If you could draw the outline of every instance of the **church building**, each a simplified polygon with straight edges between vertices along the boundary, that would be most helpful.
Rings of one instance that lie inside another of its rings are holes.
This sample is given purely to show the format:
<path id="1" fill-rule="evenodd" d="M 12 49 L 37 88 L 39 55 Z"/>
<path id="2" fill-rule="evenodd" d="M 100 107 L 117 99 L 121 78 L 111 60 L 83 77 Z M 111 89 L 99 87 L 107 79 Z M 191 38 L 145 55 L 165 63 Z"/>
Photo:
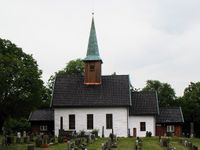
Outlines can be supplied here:
<path id="1" fill-rule="evenodd" d="M 54 122 L 54 134 L 58 137 L 60 129 L 74 131 L 78 132 L 82 130 L 87 131 L 91 131 L 95 129 L 99 131 L 99 136 L 104 135 L 108 137 L 110 133 L 115 132 L 113 133 L 120 137 L 135 136 L 145 137 L 147 131 L 152 133 L 152 137 L 156 135 L 156 117 L 159 116 L 159 111 L 158 98 L 156 92 L 136 92 L 132 90 L 129 75 L 102 75 L 102 67 L 103 61 L 100 56 L 96 34 L 94 19 L 93 17 L 90 32 L 87 52 L 86 56 L 83 60 L 84 62 L 84 75 L 57 75 L 55 81 L 51 106 L 53 110 Z"/>

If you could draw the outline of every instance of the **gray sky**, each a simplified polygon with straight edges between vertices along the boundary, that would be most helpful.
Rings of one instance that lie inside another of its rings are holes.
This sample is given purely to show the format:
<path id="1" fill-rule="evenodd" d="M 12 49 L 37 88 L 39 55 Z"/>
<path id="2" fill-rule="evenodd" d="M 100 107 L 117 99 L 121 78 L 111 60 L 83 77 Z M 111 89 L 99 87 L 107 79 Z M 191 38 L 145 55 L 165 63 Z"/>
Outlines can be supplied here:
<path id="1" fill-rule="evenodd" d="M 23 49 L 26 53 L 33 54 L 33 57 L 38 61 L 39 68 L 43 70 L 43 78 L 46 82 L 49 77 L 57 71 L 63 68 L 68 61 L 77 58 L 85 58 L 87 47 L 91 22 L 91 13 L 94 8 L 95 12 L 95 22 L 99 48 L 101 57 L 103 60 L 103 74 L 111 74 L 115 72 L 118 74 L 129 74 L 133 86 L 137 88 L 141 88 L 145 86 L 146 80 L 150 79 L 154 79 L 169 83 L 175 90 L 178 96 L 182 95 L 184 89 L 191 81 L 195 82 L 199 81 L 200 73 L 199 64 L 200 66 L 200 37 L 200 0 L 0 0 L 0 37 L 11 41 Z"/>

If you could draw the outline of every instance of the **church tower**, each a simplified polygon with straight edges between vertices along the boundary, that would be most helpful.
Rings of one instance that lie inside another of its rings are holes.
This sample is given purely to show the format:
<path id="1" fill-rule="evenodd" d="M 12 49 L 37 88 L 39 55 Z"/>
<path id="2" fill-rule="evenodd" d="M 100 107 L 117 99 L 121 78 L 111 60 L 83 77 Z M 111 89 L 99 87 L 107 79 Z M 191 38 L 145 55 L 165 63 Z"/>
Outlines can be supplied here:
<path id="1" fill-rule="evenodd" d="M 101 83 L 101 69 L 102 61 L 99 54 L 97 39 L 96 34 L 95 26 L 94 22 L 94 18 L 92 18 L 92 22 L 90 32 L 88 46 L 86 58 L 83 60 L 85 64 L 84 69 L 84 84 L 89 85 L 100 85 Z"/>

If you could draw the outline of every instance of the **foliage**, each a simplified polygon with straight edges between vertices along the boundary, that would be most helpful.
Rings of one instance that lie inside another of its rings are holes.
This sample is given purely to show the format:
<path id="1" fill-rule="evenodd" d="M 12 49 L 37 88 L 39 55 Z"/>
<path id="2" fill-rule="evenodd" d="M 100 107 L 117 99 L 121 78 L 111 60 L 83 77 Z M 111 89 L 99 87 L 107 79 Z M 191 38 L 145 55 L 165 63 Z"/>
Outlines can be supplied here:
<path id="1" fill-rule="evenodd" d="M 21 132 L 25 131 L 29 131 L 30 129 L 30 123 L 25 119 L 24 118 L 18 119 L 8 118 L 10 119 L 7 119 L 4 123 L 4 128 L 6 133 L 9 134 L 19 132 L 23 133 Z"/>
<path id="2" fill-rule="evenodd" d="M 145 87 L 141 90 L 146 91 L 156 91 L 158 96 L 159 104 L 159 106 L 165 106 L 163 107 L 170 106 L 174 106 L 176 103 L 176 98 L 174 89 L 172 88 L 170 84 L 166 83 L 161 83 L 160 81 L 156 80 L 148 80 Z"/>
<path id="3" fill-rule="evenodd" d="M 52 95 L 54 83 L 55 81 L 56 75 L 64 74 L 73 75 L 82 75 L 84 71 L 84 64 L 82 60 L 80 59 L 75 59 L 77 60 L 73 60 L 69 61 L 64 69 L 60 70 L 57 72 L 55 72 L 55 75 L 51 75 L 48 81 L 47 86 L 49 90 L 49 91 L 51 94 Z"/>
<path id="4" fill-rule="evenodd" d="M 185 88 L 183 97 L 179 98 L 180 100 L 184 116 L 185 122 L 185 123 L 189 125 L 191 123 L 189 122 L 193 122 L 194 124 L 194 130 L 197 136 L 199 137 L 200 135 L 200 127 L 199 129 L 200 121 L 199 115 L 200 113 L 200 82 L 196 82 L 196 83 L 191 82 L 189 86 L 186 88 Z M 186 127 L 188 131 L 191 129 L 189 128 L 191 127 L 187 126 Z"/>
<path id="5" fill-rule="evenodd" d="M 184 94 L 182 98 L 182 106 L 184 113 L 184 117 L 189 121 L 200 121 L 199 115 L 200 113 L 200 82 L 195 83 L 191 82 L 189 86 L 184 90 Z"/>
<path id="6" fill-rule="evenodd" d="M 63 137 L 62 136 L 58 136 L 58 143 L 63 143 L 64 141 Z"/>
<path id="7" fill-rule="evenodd" d="M 10 116 L 16 118 L 23 116 L 28 117 L 30 111 L 36 108 L 40 105 L 42 92 L 43 82 L 40 78 L 42 73 L 38 68 L 37 62 L 33 59 L 32 55 L 29 55 L 23 52 L 21 48 L 18 47 L 14 44 L 7 40 L 0 39 L 0 86 L 1 84 L 0 93 L 0 130 L 2 125 L 6 118 Z"/>
<path id="8" fill-rule="evenodd" d="M 79 130 L 81 131 L 79 133 L 80 137 L 85 137 L 85 133 L 87 133 L 83 130 Z"/>
<path id="9" fill-rule="evenodd" d="M 151 131 L 146 131 L 146 137 L 151 137 L 152 135 Z"/>
<path id="10" fill-rule="evenodd" d="M 50 106 L 51 97 L 51 93 L 50 89 L 44 86 L 42 88 L 41 96 L 42 100 L 40 106 L 38 107 L 42 109 L 43 108 L 49 108 Z"/>
<path id="11" fill-rule="evenodd" d="M 95 136 L 97 139 L 98 135 L 99 130 L 97 129 L 93 129 L 91 133 L 95 135 Z"/>

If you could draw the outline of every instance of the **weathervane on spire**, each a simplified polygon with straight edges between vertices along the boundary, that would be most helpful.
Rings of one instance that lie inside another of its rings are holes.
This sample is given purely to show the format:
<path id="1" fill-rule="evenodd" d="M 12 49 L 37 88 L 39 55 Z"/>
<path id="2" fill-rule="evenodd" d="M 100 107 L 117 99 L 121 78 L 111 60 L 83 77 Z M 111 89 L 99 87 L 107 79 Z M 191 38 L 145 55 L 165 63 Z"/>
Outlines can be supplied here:
<path id="1" fill-rule="evenodd" d="M 94 16 L 94 6 L 95 0 L 93 0 L 92 3 L 92 16 Z"/>

